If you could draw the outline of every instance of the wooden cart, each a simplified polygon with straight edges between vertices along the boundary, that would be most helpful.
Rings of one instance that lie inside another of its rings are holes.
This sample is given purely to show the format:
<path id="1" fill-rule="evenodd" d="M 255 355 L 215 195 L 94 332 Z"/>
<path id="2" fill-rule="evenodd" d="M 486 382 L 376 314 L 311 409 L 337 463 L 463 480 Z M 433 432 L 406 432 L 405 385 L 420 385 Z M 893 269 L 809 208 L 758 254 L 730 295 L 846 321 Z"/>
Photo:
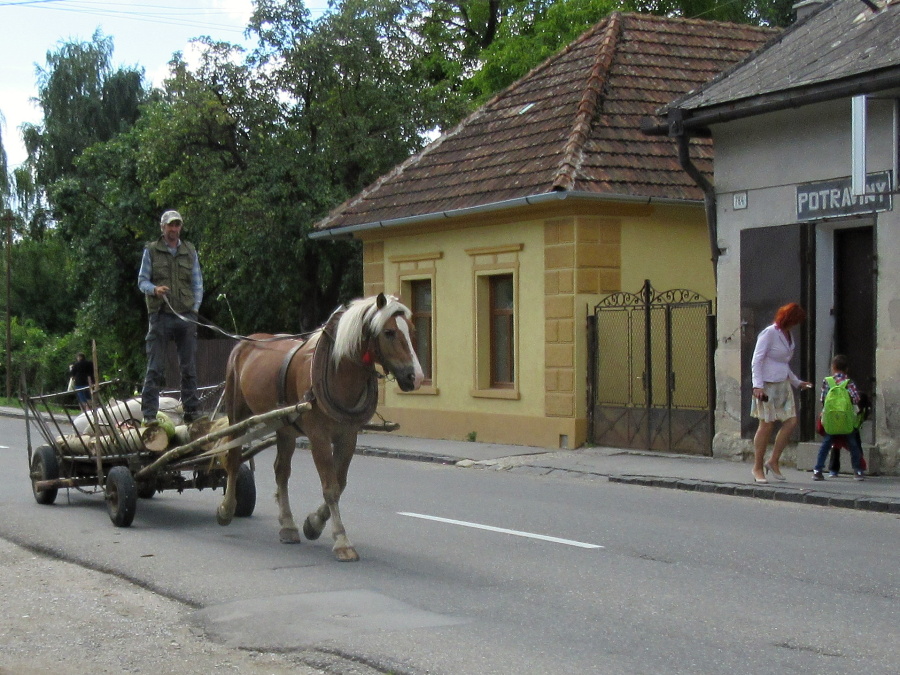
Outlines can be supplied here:
<path id="1" fill-rule="evenodd" d="M 104 394 L 112 391 L 116 382 L 104 382 L 96 387 L 93 412 L 73 418 L 71 412 L 71 391 L 23 398 L 25 414 L 29 467 L 34 497 L 39 504 L 53 504 L 60 489 L 75 489 L 88 494 L 103 492 L 111 521 L 118 527 L 128 527 L 134 519 L 138 497 L 148 499 L 165 490 L 207 489 L 225 488 L 226 473 L 220 462 L 221 455 L 230 447 L 243 446 L 243 462 L 238 473 L 236 517 L 248 517 L 253 513 L 256 501 L 256 487 L 250 458 L 275 443 L 274 431 L 281 426 L 295 422 L 311 406 L 308 402 L 281 408 L 227 427 L 214 412 L 191 425 L 186 439 L 183 431 L 163 448 L 149 449 L 145 441 L 146 431 L 140 428 L 130 401 L 117 400 Z M 31 429 L 33 425 L 39 430 L 44 442 L 32 450 Z"/>

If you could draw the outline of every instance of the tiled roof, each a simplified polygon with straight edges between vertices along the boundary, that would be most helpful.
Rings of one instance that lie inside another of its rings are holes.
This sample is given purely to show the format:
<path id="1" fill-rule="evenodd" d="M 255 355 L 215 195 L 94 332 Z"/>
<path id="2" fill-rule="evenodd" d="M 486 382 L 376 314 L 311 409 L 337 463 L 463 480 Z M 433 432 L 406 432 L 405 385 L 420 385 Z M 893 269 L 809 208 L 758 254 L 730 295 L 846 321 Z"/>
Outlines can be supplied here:
<path id="1" fill-rule="evenodd" d="M 444 135 L 336 209 L 315 226 L 319 230 L 367 225 L 485 205 L 558 191 L 583 192 L 601 195 L 681 200 L 702 200 L 702 192 L 679 166 L 673 140 L 648 137 L 640 132 L 640 119 L 717 74 L 761 46 L 776 30 L 742 25 L 631 14 L 613 13 L 563 50 L 499 94 Z M 710 175 L 712 148 L 707 141 L 694 142 L 696 166 Z"/>
<path id="2" fill-rule="evenodd" d="M 900 0 L 873 0 L 881 9 L 876 13 L 860 0 L 833 0 L 791 27 L 759 53 L 699 89 L 668 106 L 691 110 L 725 104 L 775 93 L 812 87 L 900 68 Z M 786 101 L 784 108 L 797 102 Z"/>

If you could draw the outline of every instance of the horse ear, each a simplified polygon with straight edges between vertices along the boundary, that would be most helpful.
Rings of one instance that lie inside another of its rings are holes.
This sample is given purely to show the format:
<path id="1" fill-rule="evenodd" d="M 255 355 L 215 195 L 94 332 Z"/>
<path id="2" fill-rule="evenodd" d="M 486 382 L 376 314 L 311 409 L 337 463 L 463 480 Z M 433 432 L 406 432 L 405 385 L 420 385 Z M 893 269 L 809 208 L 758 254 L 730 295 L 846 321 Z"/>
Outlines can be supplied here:
<path id="1" fill-rule="evenodd" d="M 383 293 L 379 293 L 376 299 L 376 305 L 379 310 L 385 307 L 387 303 L 386 297 Z"/>

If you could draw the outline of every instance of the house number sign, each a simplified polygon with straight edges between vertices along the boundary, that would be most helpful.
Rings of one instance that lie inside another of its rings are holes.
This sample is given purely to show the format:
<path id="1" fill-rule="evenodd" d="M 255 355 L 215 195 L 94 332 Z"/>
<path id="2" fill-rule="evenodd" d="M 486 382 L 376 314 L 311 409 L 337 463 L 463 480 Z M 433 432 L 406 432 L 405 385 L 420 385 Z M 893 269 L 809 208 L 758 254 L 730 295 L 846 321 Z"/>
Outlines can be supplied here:
<path id="1" fill-rule="evenodd" d="M 891 194 L 892 184 L 890 170 L 866 175 L 866 195 L 853 195 L 851 191 L 851 177 L 798 185 L 796 192 L 797 220 L 813 220 L 824 218 L 868 213 L 892 210 L 892 198 Z"/>

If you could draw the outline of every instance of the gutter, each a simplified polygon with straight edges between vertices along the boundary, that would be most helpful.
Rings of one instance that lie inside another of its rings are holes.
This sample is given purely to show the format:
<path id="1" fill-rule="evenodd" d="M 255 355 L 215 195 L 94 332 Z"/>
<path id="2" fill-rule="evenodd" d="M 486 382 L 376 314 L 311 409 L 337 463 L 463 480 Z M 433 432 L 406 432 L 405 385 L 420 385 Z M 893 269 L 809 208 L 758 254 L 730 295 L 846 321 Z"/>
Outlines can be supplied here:
<path id="1" fill-rule="evenodd" d="M 323 239 L 352 238 L 356 233 L 372 231 L 380 229 L 389 229 L 447 219 L 461 218 L 472 215 L 492 213 L 531 205 L 549 203 L 566 200 L 573 200 L 595 202 L 623 202 L 641 204 L 690 205 L 697 204 L 696 200 L 666 198 L 644 197 L 629 195 L 605 194 L 582 191 L 573 191 L 559 190 L 481 205 L 398 218 L 320 230 L 309 234 L 309 239 Z"/>
<path id="2" fill-rule="evenodd" d="M 718 260 L 721 252 L 718 246 L 717 200 L 714 186 L 691 161 L 689 153 L 689 138 L 683 131 L 675 136 L 678 149 L 678 160 L 681 167 L 698 186 L 703 191 L 706 214 L 709 243 L 713 268 L 714 278 L 717 283 Z"/>
<path id="3" fill-rule="evenodd" d="M 892 68 L 883 72 L 856 77 L 851 79 L 816 85 L 804 89 L 763 94 L 752 98 L 727 104 L 721 104 L 693 113 L 681 108 L 668 108 L 669 120 L 665 123 L 655 123 L 649 117 L 641 120 L 641 129 L 644 134 L 652 136 L 671 135 L 670 130 L 673 125 L 673 112 L 681 112 L 676 124 L 680 123 L 679 133 L 686 131 L 705 131 L 708 125 L 732 121 L 767 113 L 864 94 L 869 94 L 900 87 L 900 69 Z"/>

